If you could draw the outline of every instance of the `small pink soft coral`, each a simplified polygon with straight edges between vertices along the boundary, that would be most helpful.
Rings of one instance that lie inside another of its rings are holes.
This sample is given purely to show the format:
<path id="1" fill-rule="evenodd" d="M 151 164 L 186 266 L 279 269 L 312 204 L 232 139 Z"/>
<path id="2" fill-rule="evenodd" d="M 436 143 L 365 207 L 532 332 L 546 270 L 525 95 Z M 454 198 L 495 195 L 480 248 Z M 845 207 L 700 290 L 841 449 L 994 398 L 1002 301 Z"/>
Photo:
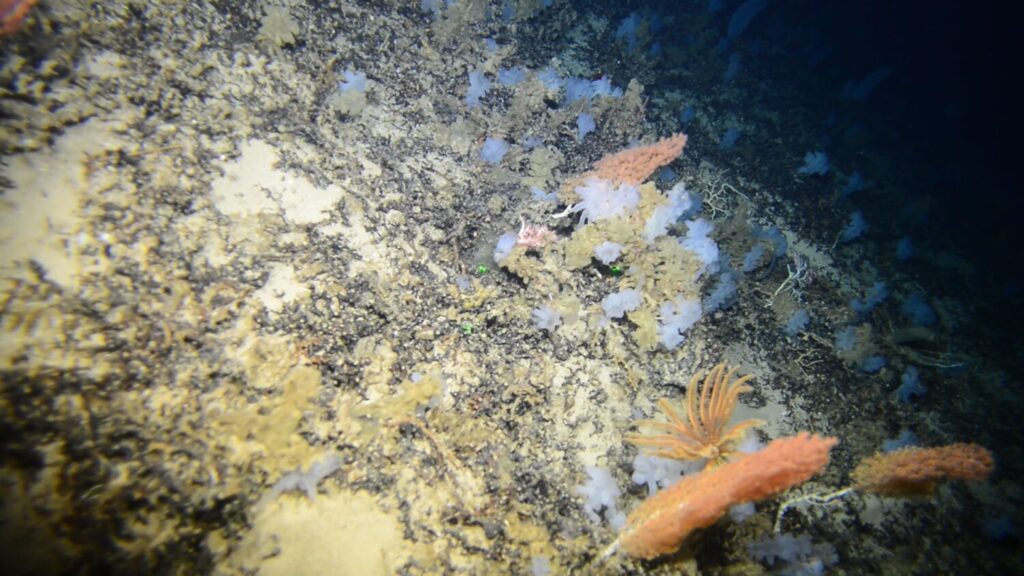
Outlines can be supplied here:
<path id="1" fill-rule="evenodd" d="M 517 245 L 523 246 L 529 249 L 538 249 L 542 247 L 555 237 L 554 233 L 546 227 L 527 224 L 524 219 L 521 224 L 521 228 L 517 234 Z"/>

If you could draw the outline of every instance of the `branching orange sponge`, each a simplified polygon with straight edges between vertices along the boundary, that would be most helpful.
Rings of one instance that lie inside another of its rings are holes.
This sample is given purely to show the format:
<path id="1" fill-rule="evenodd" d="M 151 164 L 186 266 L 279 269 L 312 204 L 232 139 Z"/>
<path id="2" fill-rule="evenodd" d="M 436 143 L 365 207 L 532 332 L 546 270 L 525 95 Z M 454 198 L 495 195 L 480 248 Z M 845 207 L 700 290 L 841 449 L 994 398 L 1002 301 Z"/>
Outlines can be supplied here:
<path id="1" fill-rule="evenodd" d="M 924 495 L 932 492 L 936 483 L 945 480 L 983 480 L 990 475 L 994 467 L 993 458 L 988 450 L 975 444 L 959 443 L 950 445 L 931 448 L 908 448 L 885 454 L 880 454 L 864 459 L 853 472 L 854 487 L 859 490 L 887 496 L 905 496 Z"/>
<path id="2" fill-rule="evenodd" d="M 0 0 L 0 36 L 12 34 L 18 31 L 32 6 L 36 4 L 37 0 Z"/>
<path id="3" fill-rule="evenodd" d="M 578 180 L 582 181 L 589 177 L 597 178 L 611 182 L 615 186 L 626 184 L 635 186 L 644 182 L 660 167 L 670 163 L 680 155 L 687 141 L 687 137 L 682 132 L 648 145 L 629 148 L 602 158 L 595 163 L 593 169 Z"/>
<path id="4" fill-rule="evenodd" d="M 828 464 L 830 451 L 838 439 L 802 432 L 795 436 L 775 440 L 761 451 L 740 458 L 715 469 L 684 477 L 681 481 L 650 497 L 628 516 L 626 525 L 620 533 L 617 543 L 618 549 L 631 556 L 648 559 L 672 552 L 695 530 L 711 525 L 733 505 L 761 500 L 804 482 L 819 472 Z"/>

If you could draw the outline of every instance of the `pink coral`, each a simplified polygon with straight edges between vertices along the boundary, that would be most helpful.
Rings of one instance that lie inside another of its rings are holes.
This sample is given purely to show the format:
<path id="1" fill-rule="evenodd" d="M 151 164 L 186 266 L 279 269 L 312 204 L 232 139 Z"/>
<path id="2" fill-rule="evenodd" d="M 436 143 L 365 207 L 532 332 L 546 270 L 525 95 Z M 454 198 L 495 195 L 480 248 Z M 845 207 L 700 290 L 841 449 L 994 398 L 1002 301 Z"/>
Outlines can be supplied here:
<path id="1" fill-rule="evenodd" d="M 554 233 L 546 227 L 533 225 L 522 221 L 521 227 L 517 234 L 517 245 L 523 246 L 529 249 L 538 249 L 542 247 L 555 237 Z"/>

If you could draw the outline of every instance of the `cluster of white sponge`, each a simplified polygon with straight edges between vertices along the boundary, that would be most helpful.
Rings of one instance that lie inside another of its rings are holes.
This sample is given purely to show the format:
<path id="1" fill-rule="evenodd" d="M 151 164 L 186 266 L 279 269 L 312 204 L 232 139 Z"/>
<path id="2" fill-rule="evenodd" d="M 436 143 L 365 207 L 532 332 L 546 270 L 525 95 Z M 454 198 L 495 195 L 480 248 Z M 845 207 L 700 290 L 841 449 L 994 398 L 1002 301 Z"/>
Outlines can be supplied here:
<path id="1" fill-rule="evenodd" d="M 581 213 L 580 226 L 585 225 L 589 222 L 603 220 L 632 212 L 638 205 L 640 200 L 639 187 L 634 185 L 622 184 L 617 187 L 610 181 L 594 177 L 588 177 L 583 184 L 574 190 L 581 200 L 568 210 L 573 213 Z"/>

